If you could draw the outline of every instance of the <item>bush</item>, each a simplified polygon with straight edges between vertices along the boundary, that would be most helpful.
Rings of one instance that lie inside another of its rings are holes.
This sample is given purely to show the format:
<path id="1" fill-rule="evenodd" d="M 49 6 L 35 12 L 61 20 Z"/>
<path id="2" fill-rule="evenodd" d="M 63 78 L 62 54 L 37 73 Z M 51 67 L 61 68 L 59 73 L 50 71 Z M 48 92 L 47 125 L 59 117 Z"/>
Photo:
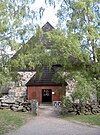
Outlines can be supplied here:
<path id="1" fill-rule="evenodd" d="M 63 106 L 67 108 L 67 109 L 72 108 L 72 103 L 69 97 L 63 96 L 62 101 Z"/>
<path id="2" fill-rule="evenodd" d="M 0 98 L 3 96 L 1 92 L 0 94 Z"/>

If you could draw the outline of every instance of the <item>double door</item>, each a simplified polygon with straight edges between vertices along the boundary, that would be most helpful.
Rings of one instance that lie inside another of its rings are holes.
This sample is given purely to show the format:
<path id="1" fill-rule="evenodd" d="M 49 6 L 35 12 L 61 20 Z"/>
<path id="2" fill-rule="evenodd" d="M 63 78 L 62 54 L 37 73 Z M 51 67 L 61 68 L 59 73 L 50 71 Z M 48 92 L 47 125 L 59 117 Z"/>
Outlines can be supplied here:
<path id="1" fill-rule="evenodd" d="M 50 89 L 42 89 L 42 102 L 52 102 L 52 90 Z"/>

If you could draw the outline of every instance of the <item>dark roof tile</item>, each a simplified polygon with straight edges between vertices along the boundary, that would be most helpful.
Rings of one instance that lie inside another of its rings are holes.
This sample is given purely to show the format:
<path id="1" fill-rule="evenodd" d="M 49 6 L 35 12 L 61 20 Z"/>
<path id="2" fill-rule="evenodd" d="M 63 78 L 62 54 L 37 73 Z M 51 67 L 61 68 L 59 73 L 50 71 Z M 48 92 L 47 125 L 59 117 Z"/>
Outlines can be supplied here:
<path id="1" fill-rule="evenodd" d="M 49 68 L 45 66 L 43 69 L 42 77 L 41 75 L 40 77 L 37 73 L 27 82 L 26 86 L 62 86 L 63 84 L 59 82 L 59 83 L 54 81 L 53 79 L 55 74 L 55 71 L 57 71 L 52 68 L 51 69 L 50 71 Z M 67 85 L 66 81 L 65 83 L 64 81 L 64 85 Z"/>
<path id="2" fill-rule="evenodd" d="M 48 22 L 42 27 L 43 32 L 51 31 L 51 30 L 55 28 Z"/>

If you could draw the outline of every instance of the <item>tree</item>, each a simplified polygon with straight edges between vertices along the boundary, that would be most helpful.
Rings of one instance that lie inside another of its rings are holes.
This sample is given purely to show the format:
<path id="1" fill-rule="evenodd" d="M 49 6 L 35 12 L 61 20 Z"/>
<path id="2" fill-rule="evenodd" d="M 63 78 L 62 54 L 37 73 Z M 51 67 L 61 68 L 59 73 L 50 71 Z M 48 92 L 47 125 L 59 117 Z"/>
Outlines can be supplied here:
<path id="1" fill-rule="evenodd" d="M 100 39 L 99 41 L 100 36 L 99 29 L 99 18 L 98 5 L 96 9 L 96 7 L 99 3 L 98 0 L 63 0 L 61 5 L 61 9 L 58 10 L 58 14 L 57 14 L 60 23 L 64 24 L 64 28 L 66 37 L 66 39 L 62 37 L 58 37 L 58 34 L 55 34 L 50 37 L 54 44 L 54 45 L 51 52 L 52 60 L 53 62 L 57 63 L 61 63 L 64 67 L 64 71 L 67 70 L 70 74 L 69 80 L 70 79 L 74 78 L 79 81 L 78 82 L 77 86 L 77 90 L 78 94 L 80 92 L 80 98 L 84 98 L 82 97 L 83 95 L 81 89 L 85 90 L 85 94 L 89 92 L 92 93 L 90 89 L 89 88 L 90 85 L 92 90 L 96 88 L 98 95 L 98 100 L 100 100 L 99 97 L 100 75 L 100 70 L 99 55 L 98 50 L 99 52 L 99 45 Z M 81 81 L 81 84 L 79 80 L 83 80 L 83 84 Z M 91 84 L 91 82 L 94 86 L 93 88 Z M 68 74 L 66 78 L 68 79 Z M 79 74 L 77 74 L 78 70 Z M 76 76 L 76 74 L 77 75 L 77 79 Z M 86 94 L 89 95 L 91 94 Z"/>
<path id="2" fill-rule="evenodd" d="M 70 40 L 73 36 L 75 38 L 72 40 L 71 41 L 74 46 L 76 45 L 74 44 L 79 44 L 80 48 L 86 56 L 86 52 L 88 55 L 88 61 L 84 59 L 84 67 L 82 72 L 80 73 L 84 74 L 83 71 L 87 72 L 87 73 L 91 78 L 92 83 L 93 82 L 95 87 L 98 88 L 100 85 L 100 77 L 99 79 L 100 73 L 100 65 L 99 61 L 98 56 L 99 55 L 97 50 L 99 50 L 99 40 L 100 36 L 99 29 L 99 25 L 98 21 L 99 15 L 98 13 L 100 12 L 94 12 L 97 11 L 95 7 L 98 3 L 99 5 L 98 1 L 94 0 L 77 0 L 79 1 L 71 0 L 63 0 L 61 7 L 61 8 L 58 12 L 58 16 L 60 20 L 64 21 L 66 24 L 67 38 L 68 36 Z M 80 88 L 79 84 L 77 88 L 77 89 Z M 86 76 L 84 76 L 85 78 L 89 78 Z M 99 93 L 98 90 L 97 88 L 97 93 Z M 77 42 L 75 42 L 76 40 L 77 38 Z M 84 84 L 85 85 L 86 85 L 85 81 Z M 88 82 L 87 85 L 88 86 L 89 86 Z M 80 93 L 82 92 L 80 89 Z M 88 87 L 87 91 L 89 89 Z M 82 81 L 82 78 L 81 79 Z M 99 101 L 99 98 L 98 99 Z"/>
<path id="3" fill-rule="evenodd" d="M 34 4 L 35 0 L 1 0 L 0 3 L 0 70 L 1 68 L 0 73 L 0 80 L 2 83 L 0 83 L 0 88 L 2 84 L 4 84 L 5 80 L 6 79 L 1 79 L 2 77 L 6 78 L 7 76 L 5 73 L 5 69 L 8 70 L 9 70 L 7 66 L 8 59 L 12 56 L 13 52 L 19 50 L 21 47 L 25 45 L 26 41 L 30 39 L 30 38 L 32 34 L 33 36 L 36 25 L 34 24 L 34 20 L 36 20 L 36 17 L 40 15 L 38 14 L 43 14 L 41 13 L 43 9 L 40 8 L 36 13 L 36 10 L 32 9 L 32 4 Z M 8 52 L 9 50 L 12 51 L 12 54 L 9 54 Z M 15 68 L 14 66 L 13 64 L 13 68 Z"/>
<path id="4" fill-rule="evenodd" d="M 19 0 L 11 0 L 5 1 L 7 0 L 1 0 L 0 3 L 0 70 L 0 87 L 8 80 L 7 77 L 8 76 L 6 72 L 6 71 L 9 72 L 6 66 L 5 66 L 7 61 L 9 58 L 10 57 L 8 53 L 7 47 L 10 46 L 12 50 L 16 48 L 14 47 L 18 47 L 19 49 L 18 43 L 16 43 L 16 41 L 18 38 L 22 38 L 26 33 L 27 28 L 29 28 L 29 24 L 25 25 L 27 24 L 23 25 L 26 19 L 31 18 L 29 19 L 33 19 L 31 14 L 31 12 L 29 8 L 29 2 L 26 0 L 27 1 Z"/>

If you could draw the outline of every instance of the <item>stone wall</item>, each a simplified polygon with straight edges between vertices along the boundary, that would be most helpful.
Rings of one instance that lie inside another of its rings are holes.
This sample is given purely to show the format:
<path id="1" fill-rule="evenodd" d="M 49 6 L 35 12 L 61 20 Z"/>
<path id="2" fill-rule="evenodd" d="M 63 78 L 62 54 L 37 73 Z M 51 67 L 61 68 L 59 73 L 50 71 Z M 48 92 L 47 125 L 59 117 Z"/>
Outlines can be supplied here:
<path id="1" fill-rule="evenodd" d="M 70 95 L 74 90 L 76 88 L 77 82 L 77 80 L 76 82 L 73 78 L 73 80 L 67 81 L 68 86 L 66 86 L 66 96 L 70 96 Z"/>
<path id="2" fill-rule="evenodd" d="M 25 85 L 36 72 L 35 71 L 31 72 L 27 72 L 29 71 L 25 72 L 19 72 L 17 73 L 21 75 L 20 86 L 25 86 Z"/>
<path id="3" fill-rule="evenodd" d="M 32 71 L 34 72 L 18 72 L 18 73 L 21 77 L 21 78 L 18 83 L 18 86 L 16 86 L 15 82 L 12 82 L 12 86 L 10 90 L 9 89 L 9 94 L 12 95 L 16 96 L 17 97 L 23 96 L 26 95 L 26 91 L 27 87 L 25 85 L 36 72 Z"/>

